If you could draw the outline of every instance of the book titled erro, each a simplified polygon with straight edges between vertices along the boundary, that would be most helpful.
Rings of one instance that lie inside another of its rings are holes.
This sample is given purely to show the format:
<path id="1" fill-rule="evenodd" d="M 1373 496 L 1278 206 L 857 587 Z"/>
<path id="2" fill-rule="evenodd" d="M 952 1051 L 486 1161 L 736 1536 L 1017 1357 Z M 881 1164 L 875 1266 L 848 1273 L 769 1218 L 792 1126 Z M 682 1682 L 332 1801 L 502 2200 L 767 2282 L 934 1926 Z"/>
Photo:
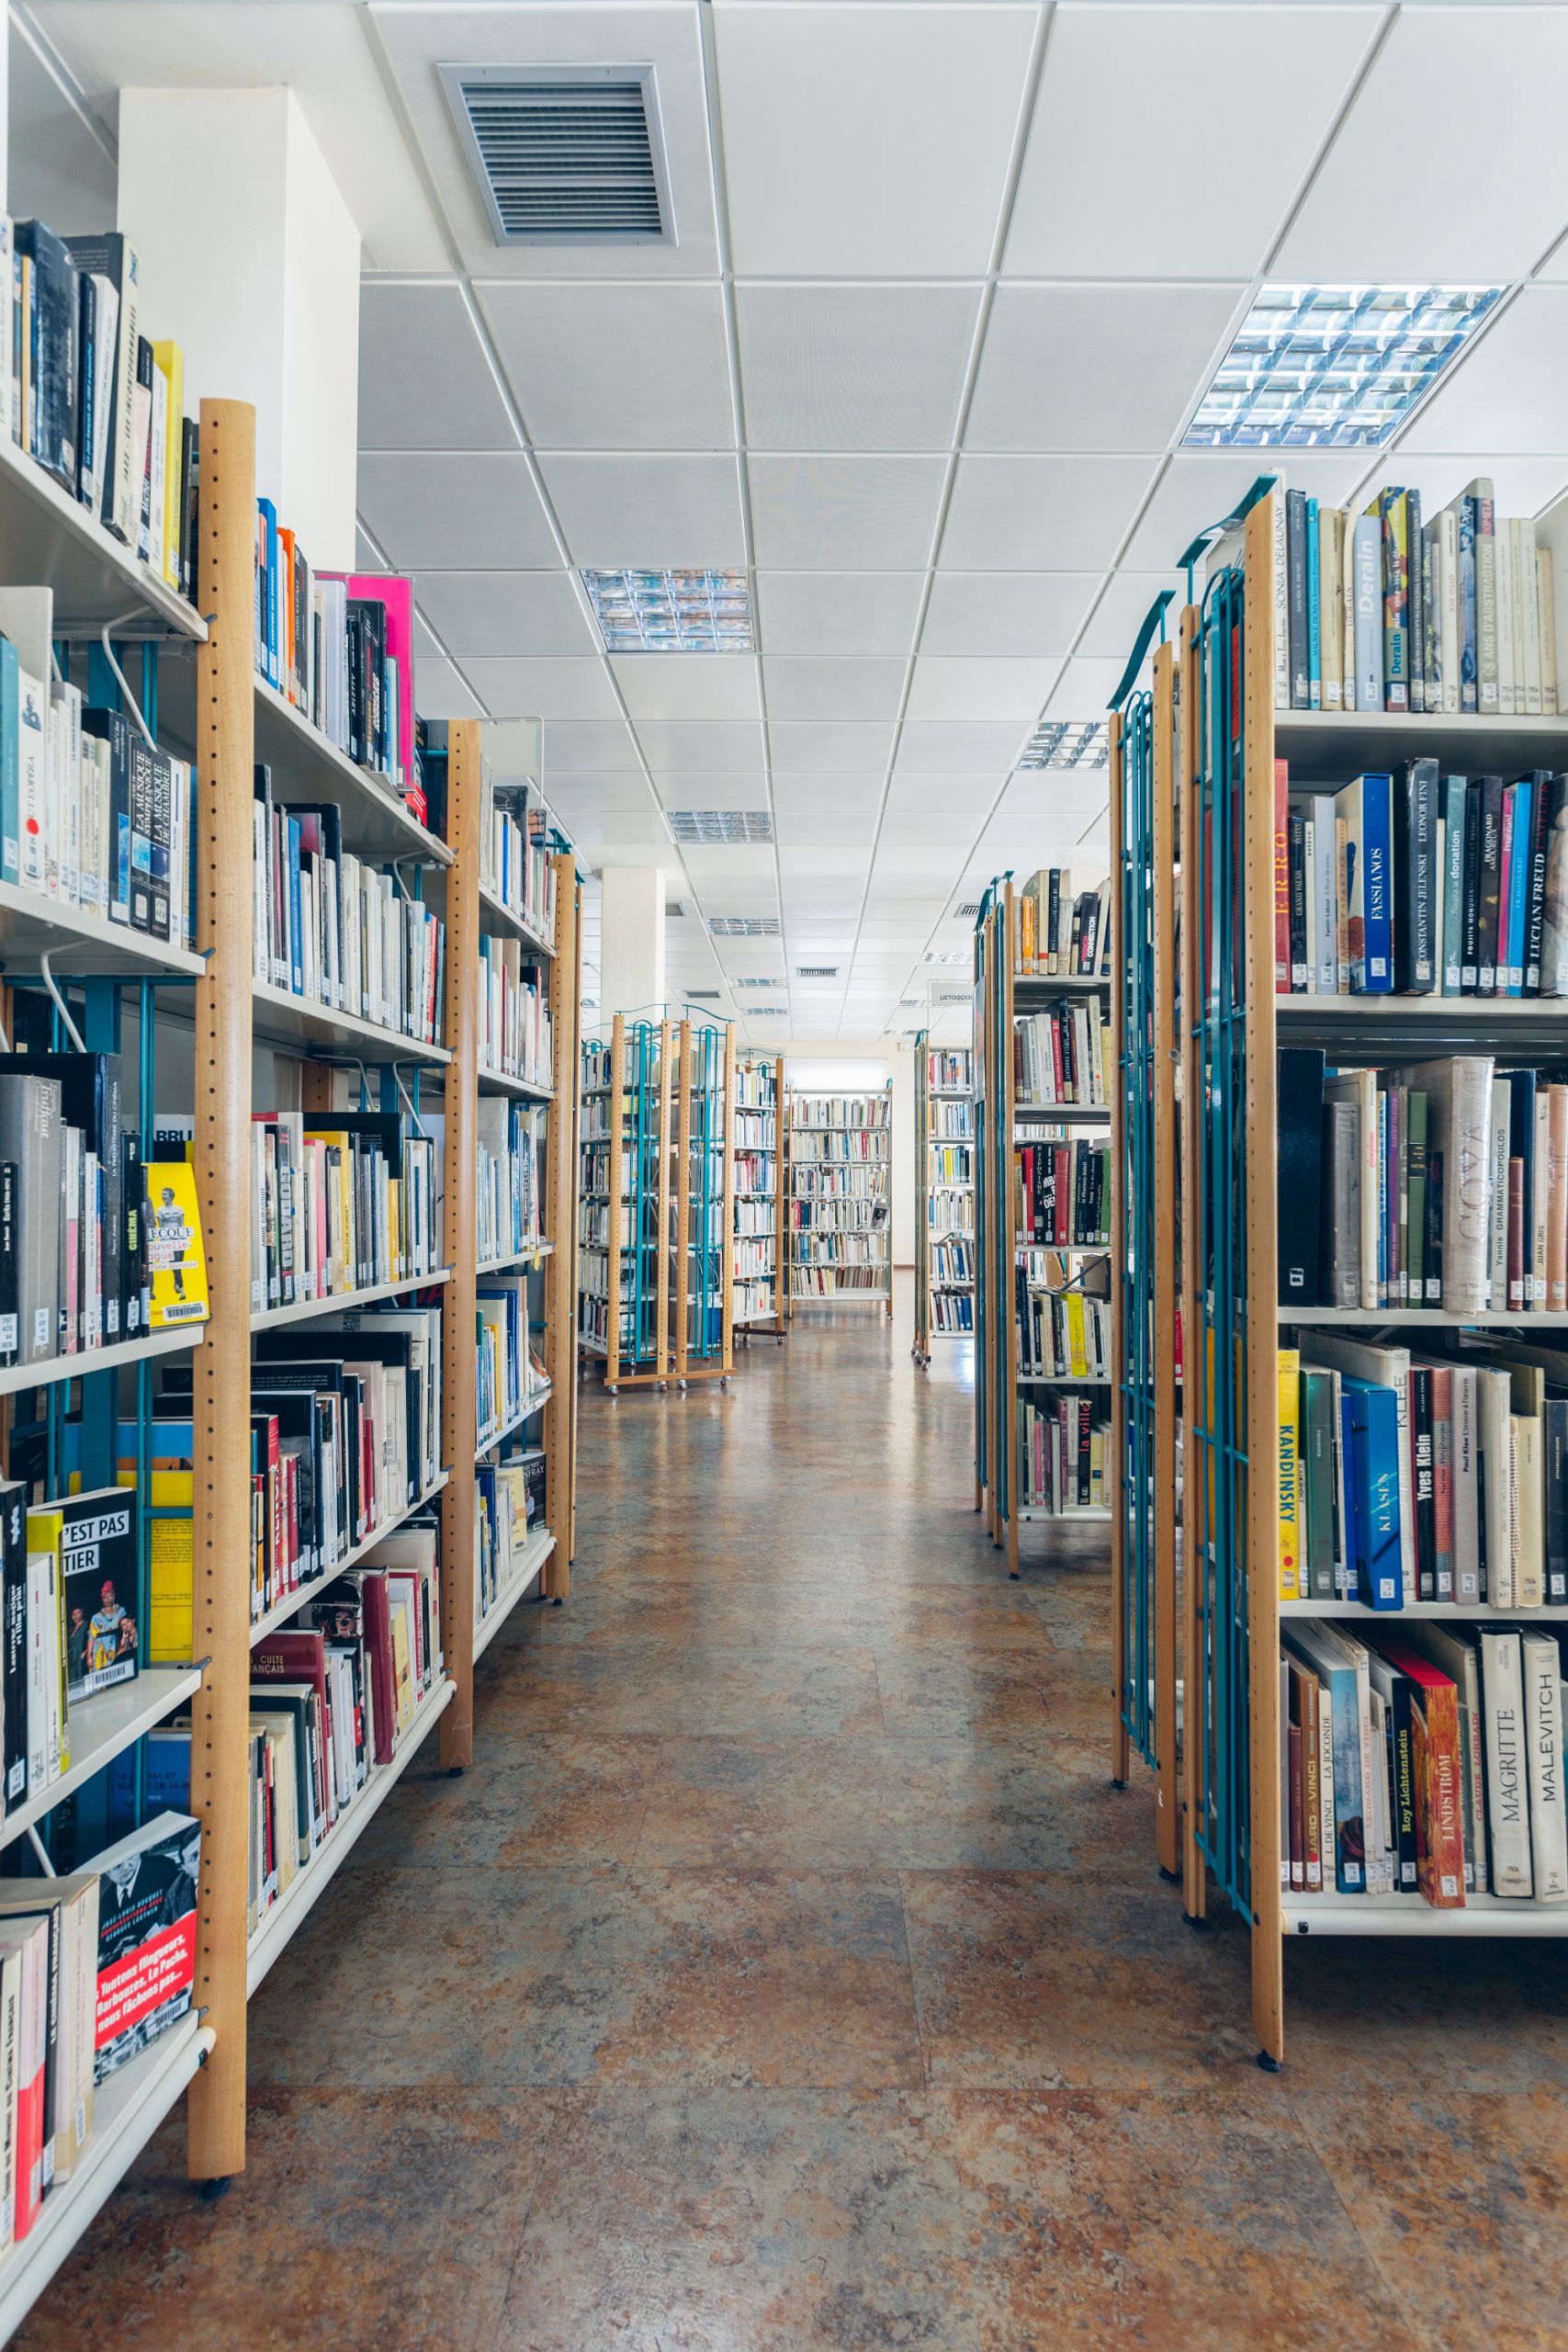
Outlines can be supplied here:
<path id="1" fill-rule="evenodd" d="M 194 1979 L 201 1831 L 197 1819 L 187 1815 L 164 1811 L 85 1865 L 99 1874 L 98 1947 L 95 2077 L 99 2083 L 148 2046 L 190 2008 Z"/>

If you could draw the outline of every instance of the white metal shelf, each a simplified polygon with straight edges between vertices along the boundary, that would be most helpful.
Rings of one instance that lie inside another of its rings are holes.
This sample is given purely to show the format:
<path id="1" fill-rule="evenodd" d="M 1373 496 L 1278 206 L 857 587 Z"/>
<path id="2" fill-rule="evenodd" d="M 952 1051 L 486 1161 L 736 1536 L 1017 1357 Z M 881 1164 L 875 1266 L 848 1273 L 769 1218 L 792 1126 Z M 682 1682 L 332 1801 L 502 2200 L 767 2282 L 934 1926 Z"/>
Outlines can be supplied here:
<path id="1" fill-rule="evenodd" d="M 363 1307 L 403 1294 L 412 1290 L 447 1283 L 452 1269 L 444 1267 L 425 1273 L 414 1274 L 372 1286 L 253 1312 L 249 1322 L 253 1333 L 314 1319 L 340 1310 Z"/>
<path id="2" fill-rule="evenodd" d="M 206 640 L 205 618 L 157 572 L 111 535 L 73 496 L 7 438 L 0 447 L 0 546 L 5 549 L 4 572 L 8 582 L 46 584 L 53 591 L 56 637 L 96 636 L 105 623 L 117 622 L 117 637 L 172 636 L 196 641 Z"/>
<path id="3" fill-rule="evenodd" d="M 1400 1609 L 1374 1609 L 1362 1602 L 1340 1597 L 1279 1601 L 1280 1619 L 1318 1619 L 1358 1620 L 1388 1627 L 1396 1626 L 1402 1620 L 1428 1619 L 1456 1623 L 1498 1623 L 1514 1627 L 1538 1621 L 1568 1621 L 1568 1606 L 1532 1606 L 1495 1607 L 1490 1604 L 1449 1601 L 1408 1600 Z"/>
<path id="4" fill-rule="evenodd" d="M 327 1570 L 282 1597 L 262 1617 L 253 1622 L 248 1639 L 253 1649 L 333 1581 L 356 1566 L 369 1552 L 423 1510 L 446 1487 L 450 1474 L 444 1469 L 415 1500 L 374 1531 Z"/>
<path id="5" fill-rule="evenodd" d="M 184 1351 L 203 1343 L 208 1324 L 201 1322 L 152 1333 L 143 1339 L 0 1368 L 0 1396 L 96 1374 Z"/>
<path id="6" fill-rule="evenodd" d="M 553 960 L 555 953 L 553 944 L 517 910 L 510 907 L 482 880 L 478 887 L 480 905 L 485 915 L 505 928 L 519 939 L 538 957 Z"/>
<path id="7" fill-rule="evenodd" d="M 1429 1307 L 1416 1308 L 1393 1306 L 1341 1308 L 1317 1307 L 1298 1308 L 1281 1306 L 1277 1312 L 1280 1327 L 1325 1328 L 1358 1324 L 1435 1329 L 1476 1328 L 1517 1328 L 1520 1332 L 1568 1329 L 1568 1313 L 1538 1309 L 1484 1310 L 1466 1313 Z"/>
<path id="8" fill-rule="evenodd" d="M 401 1776 L 431 1728 L 456 1694 L 456 1682 L 445 1676 L 421 1700 L 389 1763 L 372 1767 L 367 1779 L 282 1896 L 263 1917 L 249 1944 L 247 1958 L 247 1997 L 253 1996 Z"/>
<path id="9" fill-rule="evenodd" d="M 1543 1904 L 1531 1899 L 1468 1894 L 1462 1908 L 1435 1908 L 1416 1894 L 1349 1896 L 1334 1894 L 1309 1895 L 1281 1891 L 1281 1929 L 1286 1938 L 1316 1934 L 1332 1936 L 1502 1937 L 1561 1938 L 1568 1935 L 1568 1904 Z"/>
<path id="10" fill-rule="evenodd" d="M 547 1383 L 531 1393 L 521 1408 L 504 1423 L 479 1438 L 475 1450 L 476 1464 L 529 1419 L 540 1409 L 553 1393 L 553 1383 Z"/>
<path id="11" fill-rule="evenodd" d="M 503 1094 L 525 1101 L 545 1103 L 555 1102 L 555 1091 L 550 1087 L 482 1065 L 477 1068 L 476 1076 L 479 1091 Z"/>
<path id="12" fill-rule="evenodd" d="M 132 1679 L 73 1703 L 68 1711 L 72 1766 L 54 1781 L 6 1814 L 0 1825 L 0 1848 L 7 1847 L 196 1691 L 203 1681 L 201 1667 L 146 1667 Z"/>
<path id="13" fill-rule="evenodd" d="M 514 1266 L 527 1265 L 554 1254 L 555 1243 L 546 1240 L 541 1240 L 527 1245 L 518 1251 L 478 1261 L 476 1265 L 476 1276 L 481 1278 L 502 1272 Z"/>
<path id="14" fill-rule="evenodd" d="M 446 1048 L 429 1044 L 340 1012 L 267 983 L 253 982 L 254 1030 L 259 1041 L 296 1045 L 301 1043 L 340 1047 L 346 1053 L 379 1062 L 414 1062 L 440 1067 L 453 1058 Z"/>
<path id="15" fill-rule="evenodd" d="M 1037 1506 L 1022 1506 L 1013 1515 L 1021 1521 L 1038 1521 L 1060 1523 L 1109 1521 L 1112 1515 L 1108 1506 L 1076 1506 L 1064 1510 L 1055 1511 Z"/>
<path id="16" fill-rule="evenodd" d="M 46 954 L 62 960 L 59 976 L 110 976 L 154 980 L 175 977 L 198 978 L 206 969 L 205 958 L 173 944 L 156 941 L 147 934 L 16 885 L 0 884 L 0 960 L 10 978 L 15 962 Z"/>
<path id="17" fill-rule="evenodd" d="M 522 1563 L 479 1621 L 475 1629 L 473 1654 L 476 1662 L 495 1637 L 511 1611 L 536 1584 L 546 1562 L 555 1547 L 556 1537 L 547 1526 L 536 1531 L 525 1548 Z"/>
<path id="18" fill-rule="evenodd" d="M 93 2132 L 69 2179 L 48 2191 L 31 2231 L 0 2257 L 0 2343 L 8 2342 L 163 2120 L 168 2115 L 216 2041 L 215 2030 L 191 2010 L 95 2089 Z"/>
<path id="19" fill-rule="evenodd" d="M 417 857 L 432 865 L 449 865 L 454 859 L 450 847 L 419 822 L 395 790 L 390 779 L 357 764 L 299 709 L 259 674 L 255 677 L 254 753 L 257 762 L 275 767 L 274 791 L 276 800 L 339 797 L 343 808 L 344 842 L 355 854 L 402 858 Z"/>

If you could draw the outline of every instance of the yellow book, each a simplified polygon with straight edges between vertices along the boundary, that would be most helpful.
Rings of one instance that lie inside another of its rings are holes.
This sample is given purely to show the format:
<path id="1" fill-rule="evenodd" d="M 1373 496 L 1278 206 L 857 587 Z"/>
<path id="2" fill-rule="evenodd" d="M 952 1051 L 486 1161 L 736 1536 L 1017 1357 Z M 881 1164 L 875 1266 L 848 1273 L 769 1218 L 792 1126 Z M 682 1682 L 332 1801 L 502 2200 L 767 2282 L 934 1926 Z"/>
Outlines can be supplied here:
<path id="1" fill-rule="evenodd" d="M 413 1679 L 406 1605 L 393 1602 L 389 1611 L 396 1695 L 397 1729 L 401 1732 L 412 1719 L 414 1709 Z"/>
<path id="2" fill-rule="evenodd" d="M 166 582 L 176 591 L 180 588 L 180 545 L 183 502 L 184 356 L 181 346 L 173 341 L 157 341 L 152 345 L 153 363 L 163 370 L 167 385 L 164 475 L 164 546 L 161 552 L 161 568 Z"/>
<path id="3" fill-rule="evenodd" d="M 206 1321 L 209 1310 L 204 1251 L 194 1169 L 187 1159 L 148 1161 L 144 1171 L 147 1209 L 146 1240 L 151 1278 L 150 1329 L 157 1330 Z"/>
<path id="4" fill-rule="evenodd" d="M 1077 1291 L 1069 1291 L 1065 1296 L 1069 1377 L 1083 1380 L 1089 1376 L 1083 1298 Z"/>
<path id="5" fill-rule="evenodd" d="M 1300 1534 L 1301 1509 L 1299 1439 L 1300 1385 L 1300 1353 L 1294 1350 L 1278 1351 L 1279 1501 L 1279 1596 L 1283 1601 L 1300 1599 Z"/>
<path id="6" fill-rule="evenodd" d="M 401 1193 L 400 1180 L 389 1176 L 387 1186 L 388 1195 L 387 1227 L 388 1245 L 388 1261 L 381 1277 L 385 1280 L 402 1280 L 409 1271 L 410 1256 L 401 1229 Z"/>

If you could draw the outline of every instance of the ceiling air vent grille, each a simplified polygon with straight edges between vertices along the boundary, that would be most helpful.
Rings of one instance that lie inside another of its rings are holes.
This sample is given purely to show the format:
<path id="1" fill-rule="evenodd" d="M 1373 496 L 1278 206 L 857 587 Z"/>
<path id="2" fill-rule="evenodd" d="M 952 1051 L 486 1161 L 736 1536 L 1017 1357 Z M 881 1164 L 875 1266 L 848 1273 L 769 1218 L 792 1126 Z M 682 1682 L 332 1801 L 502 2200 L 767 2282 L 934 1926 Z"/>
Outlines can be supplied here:
<path id="1" fill-rule="evenodd" d="M 839 967 L 796 967 L 796 977 L 803 979 L 823 979 L 837 977 Z"/>
<path id="2" fill-rule="evenodd" d="M 482 67 L 446 65 L 440 69 L 463 147 L 498 244 L 676 242 L 653 67 Z"/>
<path id="3" fill-rule="evenodd" d="M 979 911 L 979 902 L 964 902 L 955 909 L 955 916 L 960 919 L 976 917 Z"/>

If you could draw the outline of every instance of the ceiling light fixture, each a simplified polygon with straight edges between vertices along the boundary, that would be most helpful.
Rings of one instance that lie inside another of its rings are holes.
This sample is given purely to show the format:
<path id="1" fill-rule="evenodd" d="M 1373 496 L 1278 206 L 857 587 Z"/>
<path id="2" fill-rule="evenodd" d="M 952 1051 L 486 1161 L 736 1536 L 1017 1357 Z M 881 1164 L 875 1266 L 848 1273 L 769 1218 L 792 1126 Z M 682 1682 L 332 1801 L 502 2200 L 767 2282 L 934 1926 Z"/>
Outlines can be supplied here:
<path id="1" fill-rule="evenodd" d="M 971 960 L 967 951 L 943 951 L 940 952 L 927 952 L 922 961 L 928 966 L 955 967 L 966 964 Z"/>
<path id="2" fill-rule="evenodd" d="M 1017 764 L 1023 771 L 1104 767 L 1109 763 L 1109 739 L 1106 720 L 1078 721 L 1043 720 L 1033 732 Z"/>
<path id="3" fill-rule="evenodd" d="M 772 990 L 781 989 L 785 985 L 783 979 L 770 977 L 743 976 L 732 978 L 730 985 L 734 989 L 755 990 Z"/>
<path id="4" fill-rule="evenodd" d="M 1187 447 L 1357 447 L 1381 444 L 1457 355 L 1504 292 L 1501 287 L 1412 286 L 1400 288 L 1272 285 L 1262 288 L 1205 392 L 1184 437 Z"/>
<path id="5" fill-rule="evenodd" d="M 665 812 L 672 837 L 679 843 L 772 842 L 773 836 L 772 813 L 766 810 L 725 811 L 704 809 L 683 809 Z"/>
<path id="6" fill-rule="evenodd" d="M 686 992 L 689 999 L 694 1001 L 721 1001 L 723 992 L 718 989 L 692 989 Z"/>
<path id="7" fill-rule="evenodd" d="M 838 977 L 839 968 L 836 965 L 832 967 L 795 967 L 795 977 L 805 979 L 825 979 Z"/>
<path id="8" fill-rule="evenodd" d="M 755 637 L 748 578 L 744 571 L 585 570 L 581 573 L 609 653 L 668 652 L 750 652 L 755 650 Z"/>
<path id="9" fill-rule="evenodd" d="M 780 933 L 779 918 L 773 917 L 710 917 L 708 921 L 710 934 L 716 937 L 744 937 L 778 936 Z"/>

